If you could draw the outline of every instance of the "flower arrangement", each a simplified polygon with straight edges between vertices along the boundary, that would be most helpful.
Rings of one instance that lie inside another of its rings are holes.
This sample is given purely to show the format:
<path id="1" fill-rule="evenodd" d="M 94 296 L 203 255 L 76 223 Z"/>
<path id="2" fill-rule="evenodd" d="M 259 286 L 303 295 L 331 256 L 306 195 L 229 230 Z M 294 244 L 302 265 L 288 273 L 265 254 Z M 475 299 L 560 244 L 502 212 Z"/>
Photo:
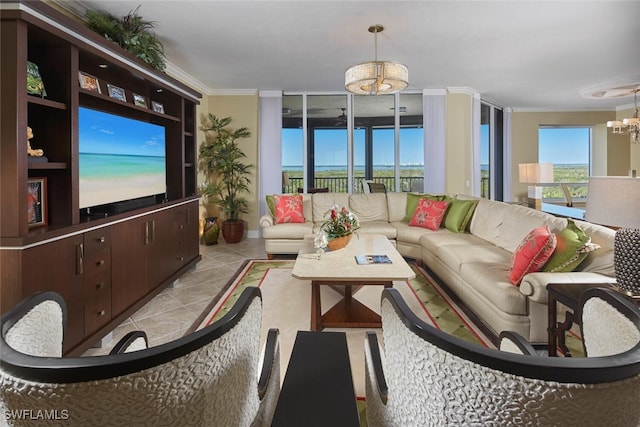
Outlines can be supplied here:
<path id="1" fill-rule="evenodd" d="M 327 237 L 329 240 L 354 234 L 360 227 L 357 216 L 350 211 L 345 206 L 338 210 L 338 206 L 334 206 L 325 214 L 326 220 L 320 227 L 320 231 L 326 233 Z"/>

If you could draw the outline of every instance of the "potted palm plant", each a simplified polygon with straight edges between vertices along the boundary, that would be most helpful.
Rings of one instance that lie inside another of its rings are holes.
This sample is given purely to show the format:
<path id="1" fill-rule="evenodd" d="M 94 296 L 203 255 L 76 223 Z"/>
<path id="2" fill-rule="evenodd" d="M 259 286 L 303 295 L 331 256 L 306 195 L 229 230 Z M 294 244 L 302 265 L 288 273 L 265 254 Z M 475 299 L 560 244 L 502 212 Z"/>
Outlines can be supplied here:
<path id="1" fill-rule="evenodd" d="M 198 165 L 205 177 L 205 182 L 201 189 L 201 194 L 218 206 L 224 219 L 221 225 L 223 237 L 227 243 L 238 243 L 244 235 L 244 222 L 239 218 L 240 214 L 248 212 L 248 200 L 241 194 L 249 192 L 250 170 L 254 165 L 244 163 L 246 155 L 239 145 L 239 140 L 250 137 L 250 131 L 245 126 L 234 130 L 228 127 L 232 120 L 230 116 L 219 119 L 209 112 L 208 116 L 203 116 L 200 129 L 205 133 L 205 141 L 200 144 Z"/>

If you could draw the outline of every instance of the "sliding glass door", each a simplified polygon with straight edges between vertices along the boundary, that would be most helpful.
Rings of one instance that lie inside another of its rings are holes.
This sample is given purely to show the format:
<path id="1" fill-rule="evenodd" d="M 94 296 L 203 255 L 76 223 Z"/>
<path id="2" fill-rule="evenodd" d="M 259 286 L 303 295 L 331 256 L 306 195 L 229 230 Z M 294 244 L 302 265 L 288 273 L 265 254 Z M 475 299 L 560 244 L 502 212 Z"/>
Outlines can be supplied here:
<path id="1" fill-rule="evenodd" d="M 424 156 L 422 120 L 422 94 L 411 94 L 376 96 L 328 95 L 303 94 L 283 96 L 282 167 L 286 180 L 283 186 L 287 192 L 303 191 L 362 192 L 362 181 L 366 179 L 385 184 L 388 191 L 408 191 L 421 188 L 424 174 Z"/>

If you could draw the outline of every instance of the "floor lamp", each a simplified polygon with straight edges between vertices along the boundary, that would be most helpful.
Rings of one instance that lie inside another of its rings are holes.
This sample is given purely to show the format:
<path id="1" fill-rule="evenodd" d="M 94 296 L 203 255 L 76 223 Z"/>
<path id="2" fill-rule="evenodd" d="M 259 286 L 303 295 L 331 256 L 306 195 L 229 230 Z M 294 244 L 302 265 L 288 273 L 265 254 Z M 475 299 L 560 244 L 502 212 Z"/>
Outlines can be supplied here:
<path id="1" fill-rule="evenodd" d="M 519 164 L 519 179 L 520 183 L 533 184 L 528 186 L 528 206 L 540 210 L 542 202 L 542 187 L 536 185 L 534 184 L 548 183 L 554 182 L 553 171 L 553 163 L 525 163 L 523 164 Z"/>
<path id="2" fill-rule="evenodd" d="M 614 265 L 617 284 L 621 291 L 629 295 L 640 298 L 640 178 L 626 177 L 603 176 L 599 177 L 589 177 L 585 217 L 587 221 L 612 227 L 617 229 L 614 242 Z"/>

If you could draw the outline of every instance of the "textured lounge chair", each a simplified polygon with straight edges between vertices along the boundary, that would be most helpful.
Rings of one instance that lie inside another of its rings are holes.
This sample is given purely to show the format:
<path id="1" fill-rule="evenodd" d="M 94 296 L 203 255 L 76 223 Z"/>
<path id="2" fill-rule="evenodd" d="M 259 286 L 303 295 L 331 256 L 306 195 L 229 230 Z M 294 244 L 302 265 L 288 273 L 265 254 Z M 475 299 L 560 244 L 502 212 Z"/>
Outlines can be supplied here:
<path id="1" fill-rule="evenodd" d="M 367 420 L 369 426 L 514 425 L 553 425 L 574 426 L 597 425 L 636 426 L 640 423 L 640 350 L 638 329 L 640 325 L 638 309 L 618 295 L 591 293 L 587 295 L 583 312 L 583 329 L 589 358 L 561 358 L 535 357 L 487 348 L 470 343 L 443 332 L 423 322 L 414 315 L 396 290 L 385 289 L 382 298 L 382 317 L 385 358 L 382 357 L 375 333 L 368 333 L 365 340 Z M 631 338 L 612 339 L 614 327 L 593 326 L 593 321 L 599 319 L 606 311 L 606 323 L 615 317 L 625 326 L 623 335 Z M 608 355 L 598 356 L 597 347 L 614 348 Z"/>
<path id="2" fill-rule="evenodd" d="M 0 408 L 2 415 L 0 425 L 129 426 L 239 426 L 270 425 L 280 389 L 278 330 L 269 330 L 265 346 L 263 362 L 259 361 L 262 302 L 259 288 L 248 288 L 225 316 L 211 325 L 172 342 L 147 349 L 145 333 L 135 332 L 126 335 L 108 356 L 61 358 L 66 306 L 61 297 L 53 292 L 40 293 L 28 298 L 2 317 L 2 337 L 0 341 Z M 32 419 L 40 415 L 49 419 Z"/>

